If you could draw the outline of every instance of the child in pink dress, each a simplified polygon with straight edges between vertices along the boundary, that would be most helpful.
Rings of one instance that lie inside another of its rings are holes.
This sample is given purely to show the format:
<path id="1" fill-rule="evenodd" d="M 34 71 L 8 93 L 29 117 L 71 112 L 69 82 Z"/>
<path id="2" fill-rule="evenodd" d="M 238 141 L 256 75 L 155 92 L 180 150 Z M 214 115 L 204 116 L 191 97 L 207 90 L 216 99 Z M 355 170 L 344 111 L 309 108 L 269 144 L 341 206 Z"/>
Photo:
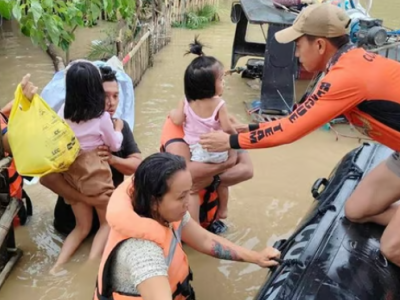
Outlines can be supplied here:
<path id="1" fill-rule="evenodd" d="M 111 170 L 107 161 L 103 161 L 97 154 L 98 146 L 106 145 L 113 151 L 118 151 L 121 146 L 123 138 L 121 131 L 124 124 L 119 120 L 113 122 L 109 113 L 105 111 L 105 94 L 102 83 L 100 72 L 96 66 L 88 62 L 76 62 L 67 70 L 66 81 L 66 100 L 59 112 L 59 116 L 65 119 L 74 132 L 81 146 L 81 150 L 77 158 L 67 171 L 62 174 L 67 182 L 78 191 L 88 196 L 111 195 L 114 189 Z M 93 216 L 92 207 L 83 202 L 76 202 L 72 199 L 64 199 L 70 204 L 76 219 L 76 225 L 74 229 L 65 240 L 60 254 L 52 272 L 56 272 L 56 268 L 64 263 L 66 263 L 89 233 L 91 229 Z M 99 218 L 100 227 L 93 241 L 89 259 L 100 258 L 104 249 L 109 230 L 105 217 L 108 201 L 95 207 Z"/>
<path id="2" fill-rule="evenodd" d="M 183 125 L 183 129 L 185 134 L 184 139 L 189 146 L 191 153 L 191 161 L 206 163 L 224 163 L 228 158 L 228 152 L 209 152 L 199 144 L 200 135 L 214 131 L 221 130 L 234 135 L 236 132 L 229 119 L 228 112 L 224 100 L 219 97 L 223 94 L 224 75 L 223 64 L 213 57 L 205 56 L 202 50 L 202 44 L 196 39 L 191 45 L 189 53 L 199 55 L 187 68 L 185 73 L 184 80 L 186 100 L 180 102 L 178 108 L 171 111 L 170 116 L 173 123 L 177 125 Z M 219 196 L 220 204 L 217 217 L 224 220 L 227 216 L 228 187 L 220 184 L 217 191 Z M 191 196 L 196 197 L 199 202 L 197 193 Z M 197 201 L 193 199 L 190 201 Z"/>

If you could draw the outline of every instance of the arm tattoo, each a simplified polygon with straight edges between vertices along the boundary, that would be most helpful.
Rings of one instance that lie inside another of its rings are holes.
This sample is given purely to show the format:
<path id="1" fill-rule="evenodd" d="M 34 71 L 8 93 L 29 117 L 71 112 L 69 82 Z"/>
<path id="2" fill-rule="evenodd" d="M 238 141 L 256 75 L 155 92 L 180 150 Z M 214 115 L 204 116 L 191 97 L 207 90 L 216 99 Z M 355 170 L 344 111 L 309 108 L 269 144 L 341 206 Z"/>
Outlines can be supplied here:
<path id="1" fill-rule="evenodd" d="M 236 251 L 231 249 L 227 246 L 223 246 L 222 244 L 215 240 L 212 241 L 211 255 L 217 258 L 226 260 L 237 261 L 243 261 L 243 259 L 238 255 Z"/>

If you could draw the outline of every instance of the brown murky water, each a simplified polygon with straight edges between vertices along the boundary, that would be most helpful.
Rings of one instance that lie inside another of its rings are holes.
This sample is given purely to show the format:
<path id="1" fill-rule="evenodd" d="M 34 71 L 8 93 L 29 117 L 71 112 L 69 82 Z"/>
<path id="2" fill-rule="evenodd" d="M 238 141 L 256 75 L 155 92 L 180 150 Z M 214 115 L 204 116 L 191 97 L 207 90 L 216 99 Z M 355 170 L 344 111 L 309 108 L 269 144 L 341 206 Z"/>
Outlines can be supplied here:
<path id="1" fill-rule="evenodd" d="M 318 177 L 327 176 L 342 156 L 358 144 L 358 140 L 341 138 L 336 142 L 334 133 L 320 129 L 294 144 L 266 150 L 254 150 L 250 152 L 254 167 L 254 179 L 231 188 L 227 238 L 243 246 L 259 250 L 280 238 L 288 236 L 303 217 L 311 202 L 310 187 Z M 57 277 L 47 275 L 59 252 L 62 239 L 53 229 L 52 224 L 55 195 L 37 184 L 27 188 L 34 203 L 34 216 L 30 224 L 17 230 L 17 240 L 19 247 L 23 249 L 24 255 L 1 290 L 0 295 L 1 300 L 11 300 L 28 298 L 34 300 L 91 299 L 97 267 L 81 269 L 81 265 L 87 256 L 88 244 L 81 248 L 67 267 L 65 274 Z M 182 55 L 196 33 L 200 33 L 201 40 L 210 46 L 205 53 L 218 57 L 228 67 L 230 63 L 234 26 L 229 19 L 229 0 L 221 1 L 221 23 L 198 32 L 186 30 L 174 30 L 171 43 L 156 56 L 154 67 L 149 69 L 136 90 L 136 124 L 134 134 L 144 155 L 158 151 L 161 126 L 169 110 L 173 108 L 183 95 L 183 71 L 193 57 Z M 252 299 L 268 272 L 253 265 L 220 261 L 188 250 L 189 257 L 195 276 L 194 284 L 198 298 L 211 300 L 224 299 Z M 30 72 L 35 82 L 42 88 L 52 77 L 52 66 L 46 54 L 31 45 L 30 40 L 17 34 L 18 30 L 7 24 L 0 32 L 0 105 L 12 100 L 14 89 L 24 73 Z M 230 111 L 242 122 L 250 122 L 244 110 L 243 101 L 257 98 L 259 92 L 251 89 L 242 78 L 234 75 L 226 79 L 226 89 L 224 95 Z M 395 11 L 400 11 L 400 2 L 389 0 L 384 3 L 376 1 L 373 11 L 374 15 L 385 19 L 388 26 L 400 27 Z M 82 41 L 72 50 L 72 59 L 83 55 L 91 38 L 100 33 L 100 28 L 95 28 L 88 31 L 77 32 Z M 299 97 L 303 91 L 306 83 L 299 83 L 297 87 Z M 352 133 L 347 126 L 340 128 L 341 132 Z"/>

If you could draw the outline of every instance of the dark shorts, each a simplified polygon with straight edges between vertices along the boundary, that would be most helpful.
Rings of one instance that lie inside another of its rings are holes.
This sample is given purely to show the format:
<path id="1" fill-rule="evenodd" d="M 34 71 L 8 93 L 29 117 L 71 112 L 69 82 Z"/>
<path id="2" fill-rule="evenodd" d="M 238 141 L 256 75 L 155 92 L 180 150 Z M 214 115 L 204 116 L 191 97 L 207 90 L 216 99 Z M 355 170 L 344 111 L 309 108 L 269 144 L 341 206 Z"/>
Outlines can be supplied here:
<path id="1" fill-rule="evenodd" d="M 399 177 L 400 177 L 400 153 L 398 152 L 393 152 L 391 156 L 387 159 L 386 163 L 388 168 L 393 172 Z"/>

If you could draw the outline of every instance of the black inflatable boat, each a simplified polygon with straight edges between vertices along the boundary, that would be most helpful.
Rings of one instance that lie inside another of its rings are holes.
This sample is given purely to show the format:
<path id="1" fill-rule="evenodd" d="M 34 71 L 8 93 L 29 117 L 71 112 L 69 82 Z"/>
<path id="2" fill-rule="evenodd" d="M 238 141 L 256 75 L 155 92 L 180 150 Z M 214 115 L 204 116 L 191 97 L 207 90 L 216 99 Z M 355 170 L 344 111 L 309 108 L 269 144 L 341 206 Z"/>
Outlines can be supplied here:
<path id="1" fill-rule="evenodd" d="M 286 240 L 278 241 L 274 246 L 282 251 L 282 262 L 280 266 L 274 268 L 256 296 L 256 300 L 379 300 L 393 300 L 400 299 L 400 269 L 386 260 L 379 251 L 379 242 L 384 228 L 374 224 L 353 224 L 344 217 L 344 203 L 359 182 L 371 169 L 390 155 L 391 150 L 381 145 L 371 143 L 363 145 L 347 154 L 334 169 L 328 179 L 324 178 L 318 179 L 312 188 L 312 194 L 315 199 L 312 208 L 292 236 Z"/>

